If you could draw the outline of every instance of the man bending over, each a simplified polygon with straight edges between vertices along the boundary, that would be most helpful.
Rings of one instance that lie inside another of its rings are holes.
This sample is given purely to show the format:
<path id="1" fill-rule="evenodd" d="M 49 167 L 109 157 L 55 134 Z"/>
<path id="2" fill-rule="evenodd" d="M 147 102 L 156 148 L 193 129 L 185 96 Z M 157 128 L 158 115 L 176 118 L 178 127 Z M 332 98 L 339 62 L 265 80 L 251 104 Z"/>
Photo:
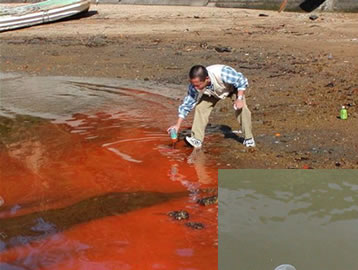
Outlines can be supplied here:
<path id="1" fill-rule="evenodd" d="M 191 132 L 191 136 L 186 137 L 187 143 L 196 148 L 200 148 L 203 143 L 205 135 L 205 129 L 208 123 L 209 117 L 212 110 L 219 100 L 236 95 L 236 99 L 234 102 L 235 115 L 237 120 L 241 126 L 242 131 L 245 138 L 243 144 L 247 147 L 255 147 L 255 142 L 252 132 L 251 117 L 251 113 L 247 106 L 245 98 L 245 92 L 248 85 L 248 81 L 242 73 L 238 72 L 230 66 L 222 65 L 213 65 L 206 67 L 200 65 L 196 65 L 191 68 L 189 73 L 190 83 L 187 94 L 182 103 L 178 108 L 179 116 L 176 124 L 168 128 L 168 132 L 174 128 L 178 132 L 183 121 L 192 109 L 195 107 L 194 119 Z"/>

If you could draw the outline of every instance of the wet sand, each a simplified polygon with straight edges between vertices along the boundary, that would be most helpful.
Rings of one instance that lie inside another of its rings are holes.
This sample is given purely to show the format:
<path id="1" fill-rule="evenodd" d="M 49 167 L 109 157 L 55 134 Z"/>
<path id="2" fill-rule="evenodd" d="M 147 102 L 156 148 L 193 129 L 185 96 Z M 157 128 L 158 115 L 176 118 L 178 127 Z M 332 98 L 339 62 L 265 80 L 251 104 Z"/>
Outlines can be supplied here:
<path id="1" fill-rule="evenodd" d="M 312 22 L 306 13 L 282 13 L 252 10 L 187 7 L 168 7 L 105 5 L 92 6 L 88 17 L 2 33 L 0 43 L 2 72 L 22 72 L 32 75 L 60 75 L 119 78 L 167 86 L 166 94 L 170 93 L 172 84 L 182 88 L 182 96 L 186 93 L 187 72 L 191 65 L 199 63 L 207 65 L 217 63 L 229 64 L 249 77 L 250 87 L 248 103 L 253 113 L 253 126 L 258 146 L 255 151 L 249 151 L 236 141 L 229 128 L 237 129 L 229 101 L 220 102 L 211 119 L 213 126 L 207 137 L 205 150 L 209 155 L 218 156 L 218 167 L 227 168 L 358 168 L 358 147 L 356 137 L 358 133 L 357 117 L 358 69 L 358 31 L 355 14 L 318 14 L 319 18 Z M 349 117 L 347 121 L 337 119 L 341 105 L 348 105 Z M 177 90 L 175 90 L 175 98 L 171 107 L 165 110 L 174 117 L 179 103 Z M 214 49 L 218 46 L 232 47 L 232 52 L 219 53 Z M 259 16 L 262 12 L 269 17 Z M 189 120 L 186 127 L 191 127 Z"/>

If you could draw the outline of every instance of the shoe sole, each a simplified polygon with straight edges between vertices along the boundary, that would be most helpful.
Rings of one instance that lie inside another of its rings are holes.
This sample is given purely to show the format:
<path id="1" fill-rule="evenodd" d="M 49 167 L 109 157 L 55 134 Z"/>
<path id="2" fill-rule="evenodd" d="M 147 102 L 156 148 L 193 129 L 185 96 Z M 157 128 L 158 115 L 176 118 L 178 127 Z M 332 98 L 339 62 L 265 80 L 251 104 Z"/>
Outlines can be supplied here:
<path id="1" fill-rule="evenodd" d="M 189 146 L 193 148 L 195 147 L 189 143 L 186 138 L 185 136 L 184 141 L 188 146 Z"/>
<path id="2" fill-rule="evenodd" d="M 199 147 L 197 147 L 193 145 L 188 141 L 186 137 L 185 138 L 184 140 L 187 145 L 193 148 L 201 148 L 201 146 Z"/>

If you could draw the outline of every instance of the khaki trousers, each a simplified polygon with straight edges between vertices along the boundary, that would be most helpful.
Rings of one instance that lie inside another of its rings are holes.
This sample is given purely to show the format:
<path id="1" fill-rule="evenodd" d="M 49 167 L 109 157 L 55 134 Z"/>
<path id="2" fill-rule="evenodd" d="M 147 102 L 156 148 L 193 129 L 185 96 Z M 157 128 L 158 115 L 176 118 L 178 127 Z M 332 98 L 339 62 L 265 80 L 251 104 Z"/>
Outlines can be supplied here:
<path id="1" fill-rule="evenodd" d="M 203 142 L 205 135 L 205 129 L 208 123 L 210 114 L 216 104 L 220 99 L 213 96 L 210 96 L 203 94 L 201 98 L 195 108 L 194 120 L 192 126 L 191 135 L 202 142 Z M 235 111 L 235 116 L 238 122 L 241 127 L 245 139 L 253 138 L 252 130 L 251 117 L 251 113 L 247 106 L 245 97 L 244 99 L 244 105 L 242 109 Z"/>

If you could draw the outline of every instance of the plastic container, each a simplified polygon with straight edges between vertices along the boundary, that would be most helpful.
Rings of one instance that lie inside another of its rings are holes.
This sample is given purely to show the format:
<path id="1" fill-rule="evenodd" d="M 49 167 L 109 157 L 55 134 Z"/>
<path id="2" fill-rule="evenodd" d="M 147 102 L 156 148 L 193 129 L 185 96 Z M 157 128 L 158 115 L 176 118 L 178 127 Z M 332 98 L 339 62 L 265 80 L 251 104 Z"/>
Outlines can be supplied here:
<path id="1" fill-rule="evenodd" d="M 175 128 L 172 128 L 170 131 L 170 136 L 173 142 L 177 141 L 177 133 Z"/>
<path id="2" fill-rule="evenodd" d="M 344 107 L 346 106 L 342 106 L 341 110 L 340 111 L 340 119 L 345 120 L 348 118 L 348 113 L 346 108 Z"/>

